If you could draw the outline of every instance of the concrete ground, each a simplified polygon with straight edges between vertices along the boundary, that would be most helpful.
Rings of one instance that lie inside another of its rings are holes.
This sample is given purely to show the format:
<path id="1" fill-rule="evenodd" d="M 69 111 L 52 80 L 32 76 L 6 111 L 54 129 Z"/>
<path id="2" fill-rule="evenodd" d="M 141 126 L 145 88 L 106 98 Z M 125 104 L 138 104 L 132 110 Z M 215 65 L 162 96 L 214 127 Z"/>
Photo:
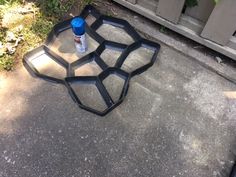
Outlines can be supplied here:
<path id="1" fill-rule="evenodd" d="M 236 85 L 202 66 L 203 64 L 189 56 L 159 41 L 161 45 L 161 50 L 158 56 L 159 59 L 151 69 L 141 75 L 137 76 L 131 80 L 130 87 L 127 97 L 121 105 L 105 117 L 100 117 L 80 109 L 76 105 L 69 96 L 65 87 L 32 77 L 22 66 L 10 74 L 0 76 L 0 177 L 103 177 L 118 177 L 122 176 L 129 177 L 191 177 L 228 177 L 235 159 L 236 145 Z"/>

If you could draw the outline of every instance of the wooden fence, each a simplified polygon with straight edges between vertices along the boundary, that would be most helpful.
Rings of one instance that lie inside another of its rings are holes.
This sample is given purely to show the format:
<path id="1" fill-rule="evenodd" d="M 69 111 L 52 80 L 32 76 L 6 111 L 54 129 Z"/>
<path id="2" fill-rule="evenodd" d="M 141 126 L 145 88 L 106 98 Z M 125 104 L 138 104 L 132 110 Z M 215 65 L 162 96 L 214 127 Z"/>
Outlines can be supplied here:
<path id="1" fill-rule="evenodd" d="M 216 5 L 214 0 L 199 0 L 197 6 L 191 8 L 189 7 L 185 8 L 185 0 L 113 0 L 116 2 L 136 12 L 141 14 L 146 17 L 191 39 L 227 56 L 235 60 L 236 60 L 236 0 L 220 0 Z"/>

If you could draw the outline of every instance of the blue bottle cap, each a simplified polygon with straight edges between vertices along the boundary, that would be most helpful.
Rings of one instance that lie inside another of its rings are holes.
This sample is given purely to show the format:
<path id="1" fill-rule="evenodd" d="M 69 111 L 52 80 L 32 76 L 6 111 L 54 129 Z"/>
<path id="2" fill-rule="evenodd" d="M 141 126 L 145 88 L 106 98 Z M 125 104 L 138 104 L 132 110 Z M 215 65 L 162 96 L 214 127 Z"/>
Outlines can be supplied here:
<path id="1" fill-rule="evenodd" d="M 85 20 L 81 18 L 77 17 L 78 18 L 74 18 L 71 22 L 71 26 L 73 31 L 75 35 L 83 35 L 85 32 Z"/>

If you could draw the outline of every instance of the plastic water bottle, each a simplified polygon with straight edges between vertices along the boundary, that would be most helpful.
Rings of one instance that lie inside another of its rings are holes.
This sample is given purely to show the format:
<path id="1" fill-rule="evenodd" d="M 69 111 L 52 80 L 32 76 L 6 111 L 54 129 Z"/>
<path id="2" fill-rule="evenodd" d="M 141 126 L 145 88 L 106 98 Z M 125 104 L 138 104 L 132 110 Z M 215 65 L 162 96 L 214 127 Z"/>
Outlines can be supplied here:
<path id="1" fill-rule="evenodd" d="M 75 18 L 71 21 L 72 32 L 73 30 L 74 36 L 75 46 L 78 53 L 82 53 L 86 52 L 88 47 L 86 38 L 85 29 L 85 20 L 81 18 L 77 18 L 79 17 Z"/>

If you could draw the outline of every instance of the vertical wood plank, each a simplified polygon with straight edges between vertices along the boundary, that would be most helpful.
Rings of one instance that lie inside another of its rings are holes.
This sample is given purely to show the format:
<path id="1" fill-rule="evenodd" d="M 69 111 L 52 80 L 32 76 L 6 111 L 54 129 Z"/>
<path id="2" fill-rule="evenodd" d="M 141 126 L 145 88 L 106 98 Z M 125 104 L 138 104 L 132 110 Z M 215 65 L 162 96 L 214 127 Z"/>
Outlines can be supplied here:
<path id="1" fill-rule="evenodd" d="M 203 30 L 201 34 L 201 36 L 205 38 L 215 42 L 222 45 L 226 45 L 232 36 L 236 29 L 236 0 L 220 0 L 219 2 L 214 9 Z"/>
<path id="2" fill-rule="evenodd" d="M 129 2 L 133 4 L 136 4 L 137 2 L 137 0 L 126 0 Z"/>
<path id="3" fill-rule="evenodd" d="M 185 14 L 197 19 L 197 20 L 201 20 L 199 21 L 206 23 L 208 19 L 214 8 L 215 4 L 213 0 L 199 0 L 198 3 L 198 5 L 194 7 L 187 7 Z"/>
<path id="4" fill-rule="evenodd" d="M 186 0 L 159 0 L 159 1 L 157 9 L 156 14 L 164 18 L 165 19 L 170 21 L 176 24 L 178 23 L 180 15 L 181 15 L 182 11 L 185 1 Z"/>

